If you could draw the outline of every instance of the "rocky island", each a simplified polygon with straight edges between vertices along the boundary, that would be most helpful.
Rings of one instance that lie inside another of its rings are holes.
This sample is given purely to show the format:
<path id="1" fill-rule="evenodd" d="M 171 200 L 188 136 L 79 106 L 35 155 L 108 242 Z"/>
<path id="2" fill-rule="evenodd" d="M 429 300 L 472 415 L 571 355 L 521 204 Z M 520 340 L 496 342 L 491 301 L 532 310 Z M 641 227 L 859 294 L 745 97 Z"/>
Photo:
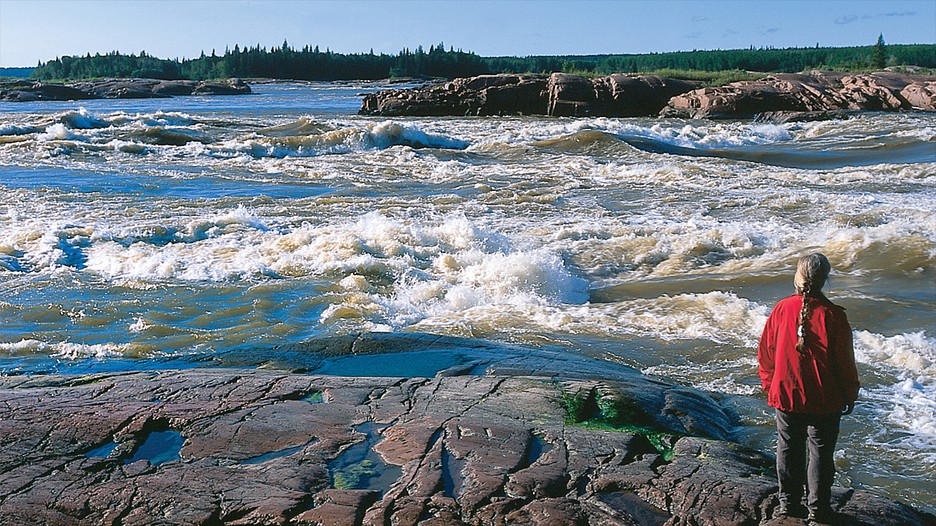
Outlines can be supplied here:
<path id="1" fill-rule="evenodd" d="M 62 100 L 114 99 L 165 98 L 176 96 L 207 95 L 238 95 L 251 93 L 251 88 L 241 79 L 234 78 L 219 82 L 194 81 L 186 80 L 132 79 L 110 79 L 81 81 L 63 84 L 21 80 L 0 83 L 0 102 L 18 102 Z"/>
<path id="2" fill-rule="evenodd" d="M 549 75 L 488 75 L 454 80 L 440 85 L 402 90 L 386 90 L 366 96 L 359 112 L 364 115 L 405 116 L 527 115 L 628 117 L 653 116 L 688 118 L 760 118 L 774 120 L 825 118 L 855 111 L 936 111 L 936 76 L 883 72 L 853 74 L 827 71 L 812 71 L 800 74 L 772 74 L 757 80 L 735 82 L 716 87 L 704 87 L 698 82 L 651 76 L 613 75 L 605 77 L 587 78 L 561 73 Z"/>
<path id="3" fill-rule="evenodd" d="M 672 97 L 698 88 L 702 83 L 651 76 L 614 75 L 592 79 L 561 73 L 555 73 L 549 76 L 504 74 L 462 78 L 438 85 L 416 88 L 381 91 L 364 97 L 360 113 L 367 115 L 400 116 L 534 115 L 575 116 L 597 115 L 620 117 L 631 117 L 653 115 L 661 111 Z"/>
<path id="4" fill-rule="evenodd" d="M 320 339 L 271 351 L 226 354 L 210 367 L 68 375 L 7 376 L 0 379 L 0 524 L 53 526 L 113 524 L 266 525 L 707 525 L 806 524 L 793 519 L 776 519 L 776 481 L 771 457 L 733 442 L 733 417 L 713 395 L 653 379 L 622 365 L 565 353 L 414 333 L 410 334 L 366 334 Z M 936 525 L 936 517 L 867 490 L 835 488 L 833 505 L 844 525 Z M 359 376 L 364 371 L 377 371 L 384 376 Z"/>

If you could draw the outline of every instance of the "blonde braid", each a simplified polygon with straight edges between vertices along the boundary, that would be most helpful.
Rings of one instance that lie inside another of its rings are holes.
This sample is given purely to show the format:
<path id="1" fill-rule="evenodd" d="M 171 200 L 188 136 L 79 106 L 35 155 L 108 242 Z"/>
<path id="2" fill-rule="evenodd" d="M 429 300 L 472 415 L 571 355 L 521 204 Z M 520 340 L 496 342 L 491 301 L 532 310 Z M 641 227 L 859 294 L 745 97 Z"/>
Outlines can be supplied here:
<path id="1" fill-rule="evenodd" d="M 810 312 L 809 298 L 811 297 L 811 284 L 808 280 L 804 286 L 802 294 L 802 307 L 799 315 L 797 327 L 797 342 L 795 347 L 798 352 L 802 354 L 807 354 L 806 349 L 805 337 L 806 331 L 806 326 L 809 320 Z"/>
<path id="2" fill-rule="evenodd" d="M 810 298 L 821 296 L 821 290 L 831 270 L 831 266 L 827 258 L 823 254 L 815 253 L 802 257 L 798 262 L 794 283 L 798 294 L 803 295 L 803 302 L 797 324 L 797 337 L 796 350 L 802 354 L 807 354 L 806 337 L 806 327 L 811 313 Z"/>

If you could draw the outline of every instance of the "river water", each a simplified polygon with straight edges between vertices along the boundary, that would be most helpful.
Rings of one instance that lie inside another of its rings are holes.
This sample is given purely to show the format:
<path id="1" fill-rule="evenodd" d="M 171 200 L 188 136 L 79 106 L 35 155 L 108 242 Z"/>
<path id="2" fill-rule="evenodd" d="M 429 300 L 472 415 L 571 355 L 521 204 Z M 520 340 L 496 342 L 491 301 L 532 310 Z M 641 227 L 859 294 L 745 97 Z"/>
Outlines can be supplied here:
<path id="1" fill-rule="evenodd" d="M 373 84 L 262 84 L 250 96 L 111 101 L 0 103 L 0 375 L 152 368 L 182 363 L 208 363 L 230 351 L 269 348 L 318 336 L 367 331 L 419 331 L 554 348 L 630 365 L 653 375 L 716 393 L 738 415 L 738 441 L 765 451 L 773 448 L 773 421 L 756 379 L 756 342 L 773 303 L 791 293 L 796 258 L 817 249 L 829 256 L 834 268 L 828 295 L 850 314 L 863 389 L 855 414 L 845 418 L 837 458 L 840 484 L 876 490 L 936 513 L 936 219 L 936 114 L 867 114 L 846 120 L 778 125 L 737 121 L 581 118 L 377 118 L 356 116 L 362 94 L 381 88 Z"/>

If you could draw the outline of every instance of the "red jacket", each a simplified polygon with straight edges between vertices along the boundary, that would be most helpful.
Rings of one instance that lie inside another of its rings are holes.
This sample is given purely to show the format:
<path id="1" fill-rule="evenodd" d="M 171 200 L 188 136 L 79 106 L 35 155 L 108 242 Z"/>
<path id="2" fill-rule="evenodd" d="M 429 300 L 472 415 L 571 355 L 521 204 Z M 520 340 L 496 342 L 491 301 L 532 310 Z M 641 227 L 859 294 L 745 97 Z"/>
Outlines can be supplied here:
<path id="1" fill-rule="evenodd" d="M 759 373 L 763 388 L 768 391 L 768 405 L 787 412 L 819 414 L 840 413 L 846 405 L 856 401 L 860 387 L 854 357 L 852 333 L 843 308 L 833 304 L 826 298 L 808 298 L 812 305 L 806 336 L 807 348 L 804 355 L 795 349 L 797 338 L 797 322 L 802 305 L 803 296 L 795 295 L 780 301 L 770 314 L 761 337 L 758 351 Z"/>

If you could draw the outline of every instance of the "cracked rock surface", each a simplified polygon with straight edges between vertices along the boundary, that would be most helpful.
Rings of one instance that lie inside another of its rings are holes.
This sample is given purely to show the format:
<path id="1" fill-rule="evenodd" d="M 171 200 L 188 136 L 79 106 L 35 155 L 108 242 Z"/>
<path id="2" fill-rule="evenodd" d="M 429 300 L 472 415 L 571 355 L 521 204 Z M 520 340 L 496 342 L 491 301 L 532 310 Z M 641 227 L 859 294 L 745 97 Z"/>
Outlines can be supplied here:
<path id="1" fill-rule="evenodd" d="M 498 74 L 454 79 L 443 84 L 407 89 L 384 90 L 364 96 L 359 114 L 368 115 L 395 116 L 466 116 L 515 115 L 589 116 L 630 117 L 655 115 L 664 108 L 671 97 L 690 91 L 700 86 L 699 82 L 644 75 L 637 76 L 618 74 L 592 79 L 564 73 L 554 73 L 550 75 L 526 74 Z"/>
<path id="2" fill-rule="evenodd" d="M 701 88 L 672 97 L 660 115 L 666 117 L 697 118 L 745 118 L 759 115 L 762 120 L 781 122 L 788 120 L 810 120 L 842 117 L 847 111 L 936 111 L 936 77 L 929 75 L 911 75 L 887 72 L 877 72 L 865 74 L 850 74 L 828 71 L 812 71 L 805 73 L 776 73 L 758 80 L 733 82 L 724 86 Z"/>
<path id="3" fill-rule="evenodd" d="M 78 375 L 0 377 L 0 525 L 354 525 L 361 524 L 418 525 L 665 525 L 797 524 L 774 519 L 776 486 L 770 457 L 731 442 L 731 418 L 709 394 L 647 378 L 624 366 L 592 359 L 463 342 L 464 363 L 429 377 L 336 376 L 240 367 Z M 834 489 L 834 506 L 844 524 L 891 525 L 934 524 L 934 517 L 872 492 Z M 419 353 L 450 352 L 456 339 L 416 336 L 366 337 L 308 346 L 310 364 L 341 347 L 352 357 L 390 351 L 402 363 Z M 294 361 L 301 348 L 286 352 Z"/>
<path id="4" fill-rule="evenodd" d="M 383 90 L 366 96 L 359 111 L 362 115 L 401 116 L 452 116 L 541 115 L 577 117 L 591 116 L 622 117 L 657 116 L 679 118 L 745 119 L 750 118 L 773 122 L 843 118 L 856 111 L 936 111 L 936 77 L 885 71 L 849 74 L 830 71 L 811 71 L 803 73 L 775 73 L 756 80 L 743 80 L 720 86 L 703 86 L 698 82 L 647 75 L 616 74 L 592 79 L 563 73 L 549 75 L 519 74 L 484 75 L 457 79 L 442 84 L 406 89 Z"/>

